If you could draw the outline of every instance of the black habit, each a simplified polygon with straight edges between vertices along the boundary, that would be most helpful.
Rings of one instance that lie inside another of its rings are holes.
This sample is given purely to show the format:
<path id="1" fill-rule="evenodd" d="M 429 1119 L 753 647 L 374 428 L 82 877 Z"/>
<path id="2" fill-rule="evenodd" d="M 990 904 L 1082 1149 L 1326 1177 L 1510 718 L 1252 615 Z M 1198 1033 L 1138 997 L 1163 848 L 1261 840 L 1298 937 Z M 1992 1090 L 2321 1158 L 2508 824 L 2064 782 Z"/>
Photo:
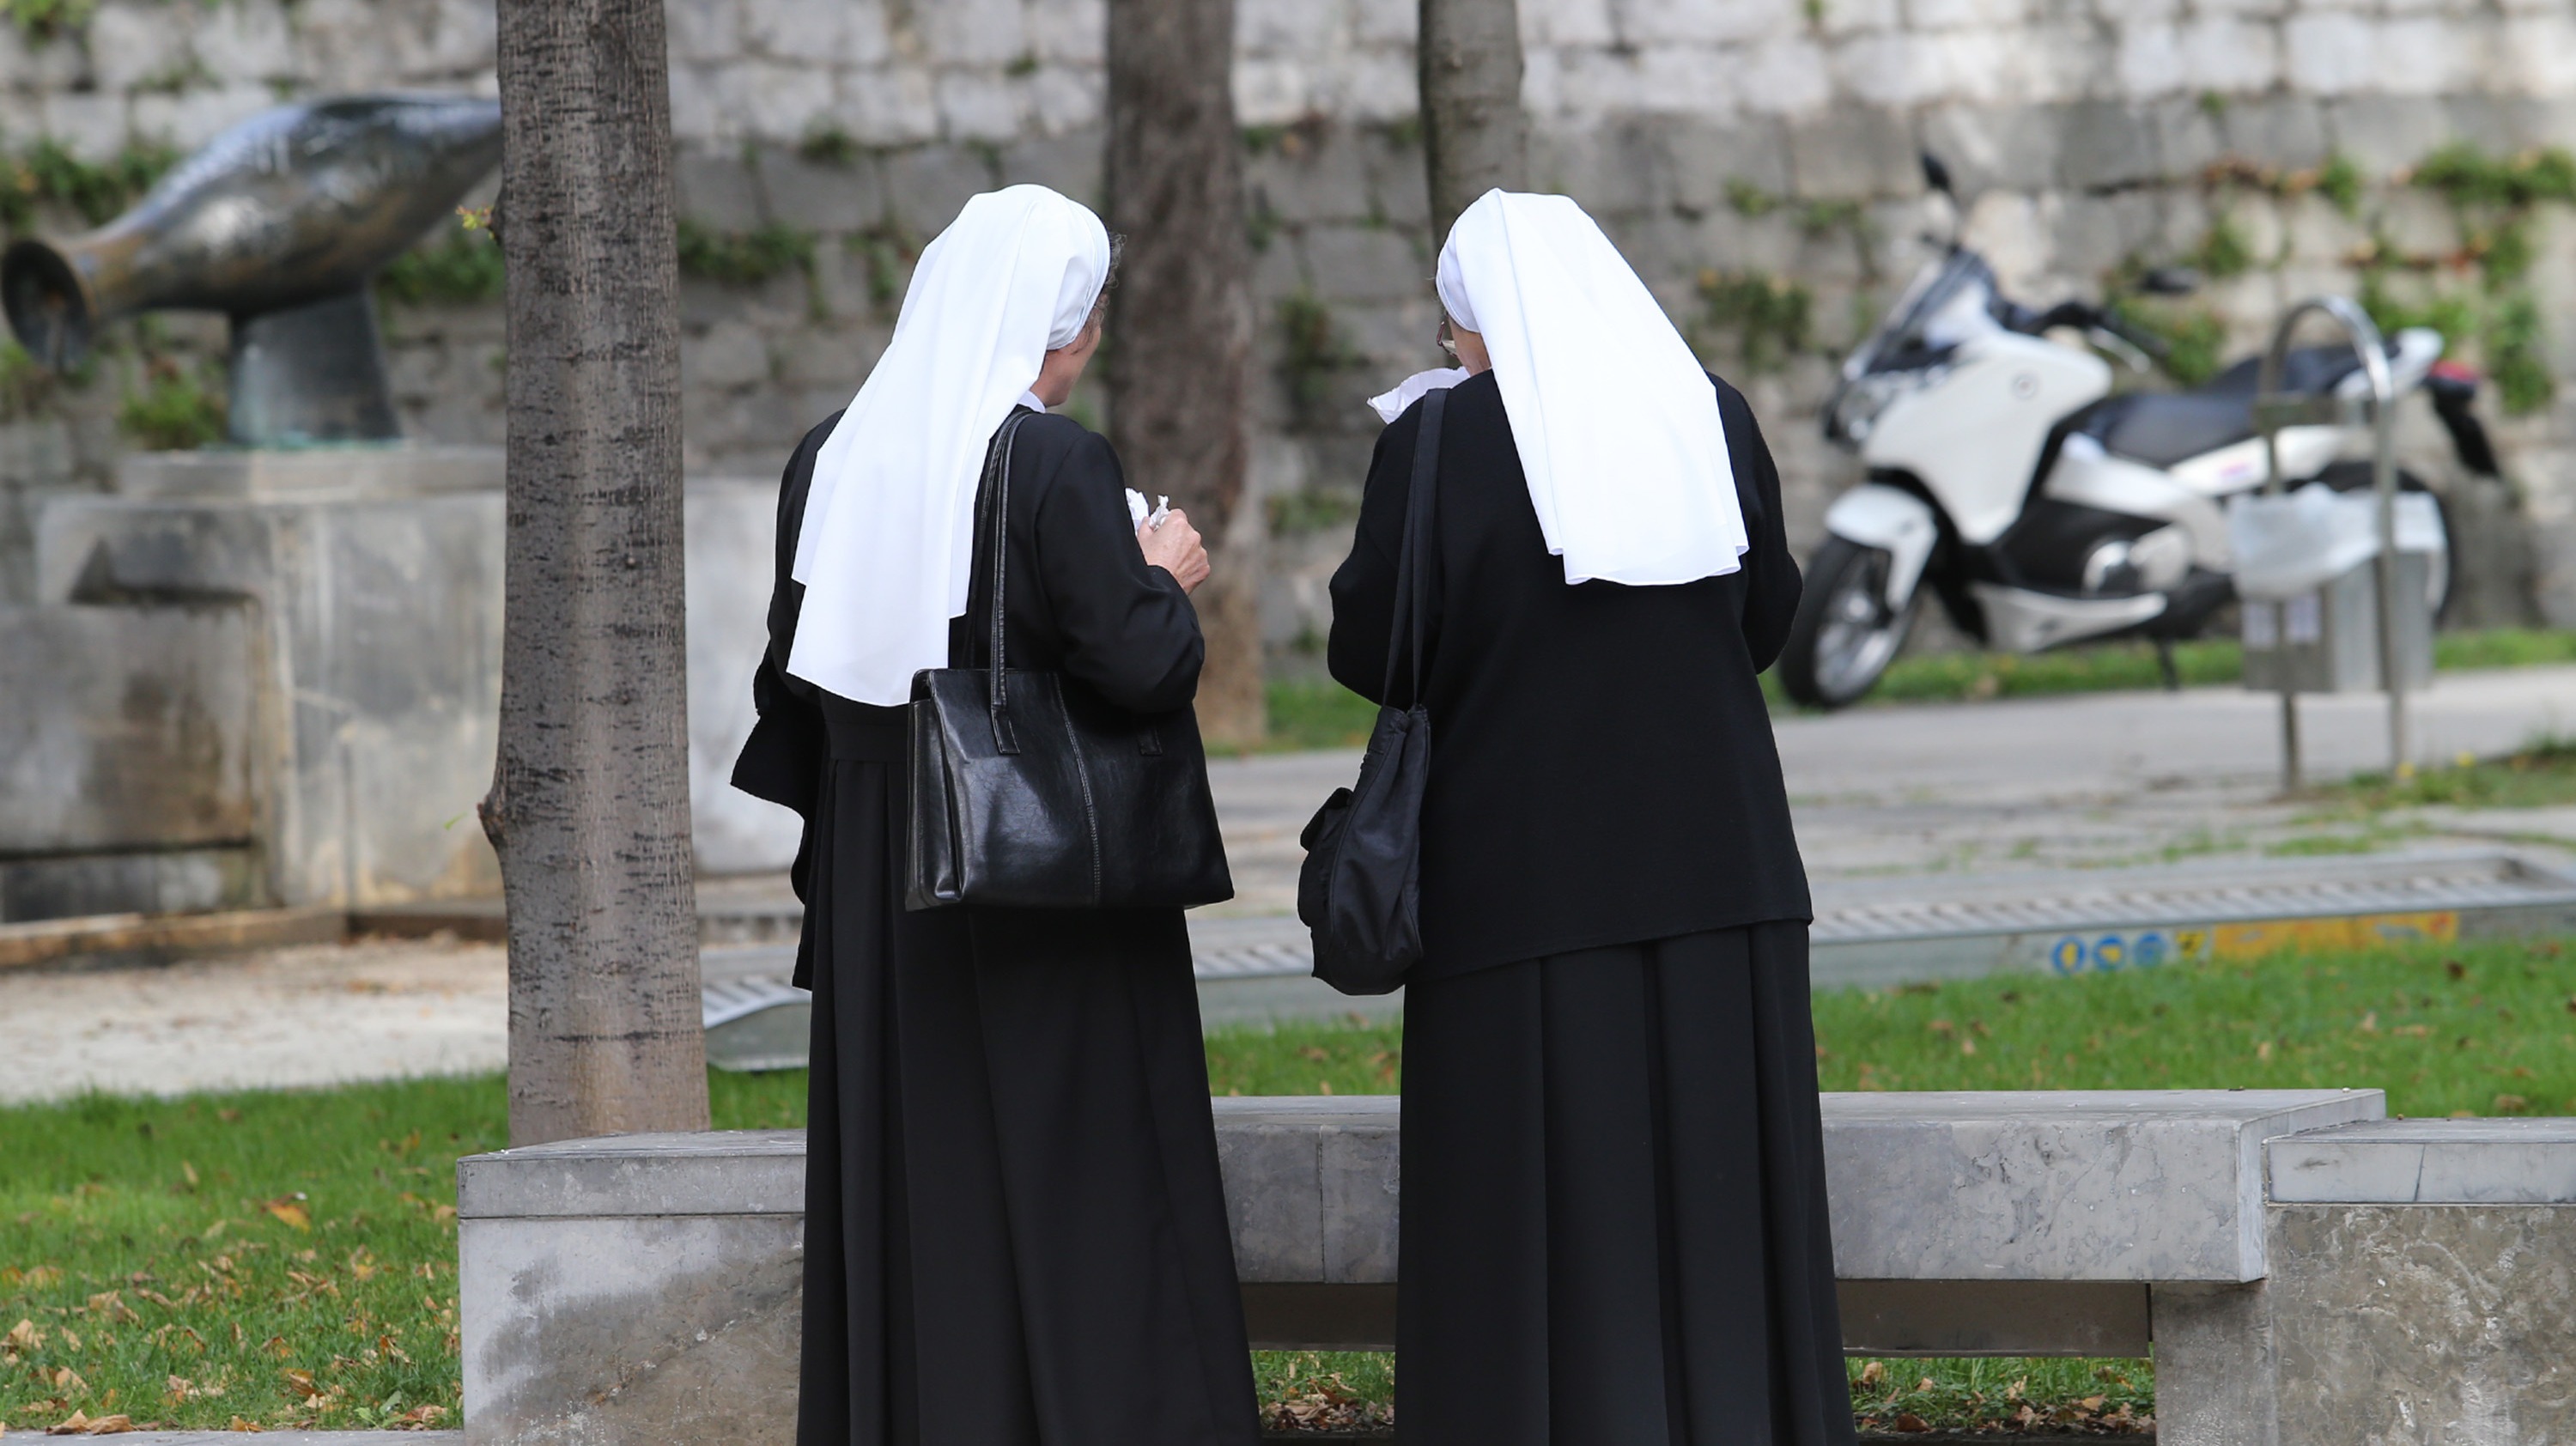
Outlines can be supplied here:
<path id="1" fill-rule="evenodd" d="M 785 675 L 803 592 L 789 575 L 816 456 L 838 416 L 808 433 L 783 477 L 769 651 L 755 683 L 762 718 L 736 769 L 735 785 L 804 813 L 807 825 L 793 877 L 806 908 L 797 979 L 814 993 L 799 1446 L 1213 1446 L 1246 1446 L 1257 1437 L 1252 1383 L 1216 1156 L 1189 943 L 1180 911 L 905 910 L 905 711 L 842 700 Z M 1013 666 L 1064 671 L 1068 686 L 1133 711 L 1168 711 L 1192 700 L 1204 650 L 1192 604 L 1169 574 L 1144 563 L 1128 518 L 1119 463 L 1104 441 L 1065 417 L 1035 415 L 1017 433 L 1008 495 L 1009 647 Z M 990 552 L 979 528 L 977 588 L 951 639 L 953 662 L 981 664 Z"/>
<path id="2" fill-rule="evenodd" d="M 1495 378 L 1485 372 L 1451 390 L 1438 457 L 1434 607 L 1424 684 L 1434 745 L 1423 819 L 1420 907 L 1425 956 L 1406 990 L 1398 1413 L 1407 1446 L 1823 1446 L 1853 1440 L 1834 1289 L 1807 978 L 1808 895 L 1758 675 L 1780 650 L 1800 596 L 1771 456 L 1740 393 L 1715 383 L 1750 545 L 1739 572 L 1678 586 L 1569 585 L 1543 537 Z M 1351 555 L 1333 578 L 1332 674 L 1374 701 L 1385 682 L 1394 589 L 1421 406 L 1416 403 L 1380 436 Z"/>

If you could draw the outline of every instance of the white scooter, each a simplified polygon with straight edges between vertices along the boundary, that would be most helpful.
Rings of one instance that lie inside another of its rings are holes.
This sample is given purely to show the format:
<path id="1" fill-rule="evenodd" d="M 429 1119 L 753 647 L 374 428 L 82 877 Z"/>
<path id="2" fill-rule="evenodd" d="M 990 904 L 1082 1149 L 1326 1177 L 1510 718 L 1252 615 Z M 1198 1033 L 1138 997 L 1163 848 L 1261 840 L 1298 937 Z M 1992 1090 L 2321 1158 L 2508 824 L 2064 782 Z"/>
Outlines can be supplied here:
<path id="1" fill-rule="evenodd" d="M 2035 312 L 2002 297 L 1989 264 L 1955 241 L 1922 271 L 1849 360 L 1825 416 L 1825 436 L 1868 464 L 1868 480 L 1832 503 L 1779 670 L 1787 693 L 1800 704 L 1833 709 L 1863 697 L 1901 650 L 1927 583 L 1959 629 L 1997 650 L 2024 654 L 2080 640 L 2139 635 L 2155 641 L 2171 687 L 2170 642 L 2193 635 L 2234 595 L 2225 499 L 2263 486 L 2267 466 L 2253 411 L 2259 360 L 2245 360 L 2194 391 L 2113 393 L 2109 352 L 2143 371 L 2159 345 L 2106 310 L 2073 301 Z M 2287 425 L 2277 437 L 2282 471 L 2292 484 L 2368 489 L 2371 463 L 2347 460 L 2369 436 L 2367 379 L 2348 345 L 2292 350 L 2281 389 L 2345 402 L 2338 425 Z M 2440 360 L 2445 340 L 2435 330 L 2410 328 L 2387 344 L 2395 393 L 2428 392 L 2465 466 L 2492 476 L 2493 451 L 2473 412 L 2476 374 Z M 2430 580 L 2435 609 L 2447 598 L 2451 572 L 2447 525 Z M 2194 285 L 2186 273 L 2151 273 L 2146 290 L 2170 294 Z M 1945 168 L 1926 155 L 1924 175 L 1936 193 L 1950 193 Z M 2061 329 L 2085 333 L 2089 346 L 2051 339 Z M 2413 475 L 2400 475 L 2405 491 L 2427 491 Z"/>

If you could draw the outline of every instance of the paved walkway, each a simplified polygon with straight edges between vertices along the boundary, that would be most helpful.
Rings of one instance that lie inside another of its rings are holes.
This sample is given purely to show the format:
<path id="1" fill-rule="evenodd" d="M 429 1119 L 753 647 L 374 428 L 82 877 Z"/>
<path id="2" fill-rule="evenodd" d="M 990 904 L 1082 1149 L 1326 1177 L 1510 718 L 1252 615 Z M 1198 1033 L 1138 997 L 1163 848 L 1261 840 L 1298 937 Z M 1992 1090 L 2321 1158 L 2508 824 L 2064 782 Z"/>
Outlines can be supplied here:
<path id="1" fill-rule="evenodd" d="M 1932 892 L 1963 871 L 2027 873 L 2260 856 L 2281 842 L 2354 827 L 2314 820 L 2312 806 L 2277 801 L 2277 704 L 2229 688 L 1850 711 L 1777 723 L 1802 846 L 1820 898 L 1904 889 L 1910 877 Z M 289 1084 L 500 1068 L 505 1055 L 506 975 L 502 950 L 490 945 L 378 944 L 303 949 L 160 969 L 0 973 L 0 1102 L 93 1087 L 137 1092 Z M 1240 897 L 1193 922 L 1203 946 L 1255 946 L 1281 926 L 1260 920 L 1293 912 L 1298 835 L 1319 800 L 1356 773 L 1356 752 L 1222 760 L 1211 768 Z M 2420 759 L 2502 753 L 2548 733 L 2576 734 L 2576 666 L 2444 675 L 2416 704 Z M 2384 704 L 2366 696 L 2304 703 L 2311 778 L 2334 779 L 2385 765 Z M 2576 846 L 2576 809 L 2422 812 L 2415 821 L 2436 833 L 2422 847 Z"/>

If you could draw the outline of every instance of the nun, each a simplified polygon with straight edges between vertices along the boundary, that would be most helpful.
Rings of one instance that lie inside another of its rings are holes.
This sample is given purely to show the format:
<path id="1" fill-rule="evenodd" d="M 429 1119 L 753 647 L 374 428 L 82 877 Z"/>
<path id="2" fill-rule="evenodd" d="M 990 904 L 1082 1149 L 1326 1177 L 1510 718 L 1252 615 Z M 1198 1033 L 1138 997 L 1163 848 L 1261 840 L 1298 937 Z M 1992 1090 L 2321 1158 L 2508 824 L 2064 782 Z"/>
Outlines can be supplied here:
<path id="1" fill-rule="evenodd" d="M 1143 527 L 1132 521 L 1118 459 L 1102 438 L 1057 412 L 1096 349 L 1114 249 L 1095 214 L 1046 188 L 1024 185 L 977 196 L 920 257 L 888 349 L 848 407 L 804 437 L 782 479 L 769 645 L 755 685 L 761 719 L 736 769 L 735 786 L 802 812 L 807 826 L 792 877 L 806 906 L 795 981 L 813 992 L 799 1446 L 1251 1446 L 1257 1412 L 1217 1162 L 1189 944 L 1180 910 L 905 909 L 906 708 L 916 670 L 984 664 L 969 619 L 988 616 L 991 556 L 978 557 L 978 480 L 996 429 L 1021 409 L 1007 489 L 1007 644 L 1011 666 L 1057 670 L 1101 704 L 1145 713 L 1189 706 L 1204 652 L 1189 592 L 1207 576 L 1208 558 L 1183 513 Z"/>
<path id="2" fill-rule="evenodd" d="M 1834 1290 L 1807 985 L 1809 899 L 1758 675 L 1779 653 L 1800 596 L 1772 460 L 1743 396 L 1703 371 L 1656 301 L 1593 221 L 1567 197 L 1491 191 L 1461 214 L 1439 256 L 1436 287 L 1460 369 L 1415 379 L 1388 399 L 1351 554 L 1332 579 L 1331 673 L 1363 696 L 1410 685 L 1410 657 L 1388 672 L 1389 630 L 1425 387 L 1450 384 L 1435 455 L 1432 606 L 1422 686 L 1433 742 L 1421 827 L 1419 909 L 1423 956 L 1406 985 L 1399 1311 L 1400 1413 L 1406 1446 L 1819 1446 L 1854 1440 Z"/>

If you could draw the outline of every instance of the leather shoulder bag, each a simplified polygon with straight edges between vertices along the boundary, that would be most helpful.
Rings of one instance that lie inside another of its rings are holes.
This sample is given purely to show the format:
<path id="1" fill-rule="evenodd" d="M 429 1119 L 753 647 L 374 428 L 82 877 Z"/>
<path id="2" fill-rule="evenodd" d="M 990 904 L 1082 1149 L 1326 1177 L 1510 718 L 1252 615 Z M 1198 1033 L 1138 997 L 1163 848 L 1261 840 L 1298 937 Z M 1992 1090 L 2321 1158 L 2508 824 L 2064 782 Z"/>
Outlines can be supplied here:
<path id="1" fill-rule="evenodd" d="M 1299 916 L 1312 932 L 1316 976 L 1347 995 L 1381 995 L 1399 988 L 1422 954 L 1419 920 L 1419 862 L 1422 806 L 1431 753 L 1431 722 L 1423 696 L 1426 632 L 1436 551 L 1435 531 L 1437 459 L 1447 392 L 1436 390 L 1425 395 L 1410 475 L 1407 521 L 1400 550 L 1383 698 L 1395 698 L 1399 644 L 1409 643 L 1411 682 L 1407 709 L 1381 706 L 1354 788 L 1336 789 L 1300 837 L 1307 850 L 1299 880 Z"/>
<path id="2" fill-rule="evenodd" d="M 1013 671 L 1007 665 L 1008 487 L 1012 440 L 1026 412 L 1015 412 L 998 431 L 987 455 L 980 501 L 990 509 L 990 667 L 924 670 L 914 675 L 909 722 L 911 821 L 907 854 L 907 908 L 918 910 L 959 904 L 1065 908 L 1187 907 L 1222 901 L 1233 895 L 1193 709 L 1143 716 L 1116 708 L 1054 671 Z"/>

